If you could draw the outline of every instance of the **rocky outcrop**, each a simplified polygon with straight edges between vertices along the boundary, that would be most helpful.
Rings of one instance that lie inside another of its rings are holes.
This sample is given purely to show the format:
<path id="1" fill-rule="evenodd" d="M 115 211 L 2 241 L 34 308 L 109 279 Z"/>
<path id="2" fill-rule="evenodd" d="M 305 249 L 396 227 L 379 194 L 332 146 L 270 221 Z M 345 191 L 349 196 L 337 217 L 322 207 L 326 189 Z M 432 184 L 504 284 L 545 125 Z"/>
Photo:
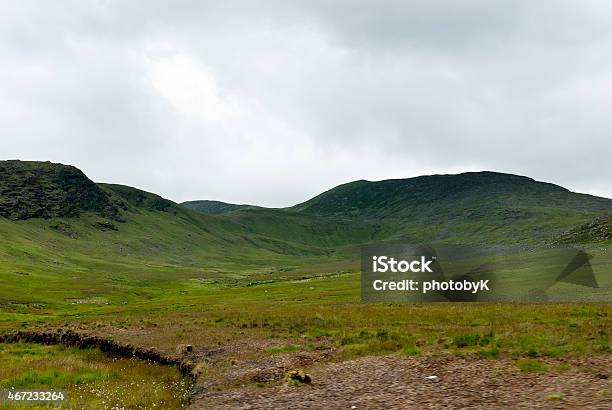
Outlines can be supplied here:
<path id="1" fill-rule="evenodd" d="M 612 240 L 612 212 L 604 215 L 597 217 L 586 223 L 572 229 L 560 235 L 555 241 L 555 243 L 565 244 L 572 243 L 595 242 L 599 242 Z"/>
<path id="2" fill-rule="evenodd" d="M 109 197 L 99 186 L 89 179 L 78 169 L 72 166 L 47 162 L 15 161 L 0 161 L 0 216 L 14 220 L 21 220 L 33 218 L 76 217 L 85 212 L 91 212 L 107 218 L 115 218 L 119 212 L 118 208 L 114 205 Z"/>

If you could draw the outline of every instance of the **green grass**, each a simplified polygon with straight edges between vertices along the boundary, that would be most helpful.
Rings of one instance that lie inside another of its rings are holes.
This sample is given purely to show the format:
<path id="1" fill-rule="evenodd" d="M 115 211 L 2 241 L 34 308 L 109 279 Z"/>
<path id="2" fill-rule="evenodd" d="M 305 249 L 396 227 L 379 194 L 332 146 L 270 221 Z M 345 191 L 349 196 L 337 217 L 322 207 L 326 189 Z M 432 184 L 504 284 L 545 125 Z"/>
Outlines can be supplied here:
<path id="1" fill-rule="evenodd" d="M 298 351 L 302 349 L 302 346 L 298 345 L 296 345 L 290 344 L 292 345 L 277 346 L 266 349 L 266 352 L 274 354 L 279 353 L 285 353 Z"/>
<path id="2" fill-rule="evenodd" d="M 27 390 L 25 389 L 61 390 L 66 392 L 69 400 L 69 406 L 77 408 L 95 408 L 110 407 L 116 404 L 130 408 L 151 408 L 155 406 L 168 409 L 181 408 L 187 403 L 188 383 L 175 368 L 151 364 L 136 360 L 108 358 L 97 349 L 88 349 L 82 350 L 60 346 L 45 346 L 20 343 L 18 344 L 0 344 L 0 389 Z"/>
<path id="3" fill-rule="evenodd" d="M 539 361 L 531 359 L 520 359 L 516 364 L 519 369 L 523 372 L 546 372 L 550 369 L 548 365 Z"/>
<path id="4" fill-rule="evenodd" d="M 417 348 L 415 346 L 407 345 L 406 347 L 405 345 L 401 352 L 403 355 L 410 356 L 419 356 L 421 355 L 421 351 Z"/>
<path id="5" fill-rule="evenodd" d="M 13 329 L 23 326 L 86 326 L 89 330 L 109 326 L 116 330 L 142 327 L 155 334 L 155 345 L 164 346 L 172 353 L 179 343 L 194 343 L 199 340 L 215 344 L 244 337 L 263 338 L 275 337 L 310 341 L 322 338 L 332 339 L 341 353 L 348 357 L 401 351 L 403 346 L 418 344 L 422 351 L 475 351 L 496 348 L 500 355 L 514 355 L 518 357 L 560 356 L 605 353 L 611 352 L 609 329 L 612 324 L 612 308 L 606 304 L 512 304 L 496 303 L 384 304 L 364 304 L 360 302 L 359 274 L 344 274 L 314 277 L 307 281 L 284 279 L 256 286 L 213 284 L 176 275 L 174 281 L 152 278 L 149 285 L 143 285 L 142 277 L 115 285 L 92 281 L 82 281 L 75 285 L 90 289 L 97 287 L 95 294 L 84 294 L 70 281 L 48 280 L 46 289 L 30 286 L 22 295 L 19 310 L 13 305 L 5 305 L 0 313 L 0 328 Z M 14 298 L 15 292 L 9 296 L 10 288 L 0 288 L 5 298 Z M 80 298 L 77 304 L 70 297 Z"/>
<path id="6" fill-rule="evenodd" d="M 229 340 L 283 338 L 312 342 L 323 338 L 332 340 L 344 357 L 399 352 L 405 346 L 418 345 L 421 350 L 430 352 L 479 351 L 489 350 L 491 355 L 514 355 L 518 357 L 559 356 L 609 353 L 611 349 L 609 336 L 612 308 L 605 304 L 588 304 L 589 314 L 585 315 L 584 305 L 562 304 L 544 304 L 538 305 L 493 303 L 489 304 L 362 304 L 359 300 L 359 278 L 357 274 L 315 279 L 307 282 L 281 281 L 253 287 L 228 287 L 183 281 L 182 292 L 169 289 L 150 299 L 117 305 L 103 305 L 91 311 L 82 310 L 78 316 L 62 314 L 52 320 L 44 321 L 42 325 L 83 326 L 94 329 L 100 326 L 109 326 L 113 329 L 130 329 L 143 326 L 155 335 L 154 345 L 164 347 L 171 353 L 179 343 L 224 344 Z"/>
<path id="7" fill-rule="evenodd" d="M 479 333 L 469 333 L 457 335 L 453 338 L 453 343 L 457 348 L 461 348 L 469 346 L 485 346 L 490 344 L 495 336 L 493 331 L 481 334 Z"/>
<path id="8" fill-rule="evenodd" d="M 546 396 L 546 399 L 552 401 L 564 401 L 565 399 L 565 395 L 562 393 L 551 393 Z"/>
<path id="9" fill-rule="evenodd" d="M 495 347 L 491 347 L 493 348 L 486 349 L 482 349 L 478 350 L 478 352 L 481 357 L 488 358 L 499 358 L 500 353 L 499 348 Z"/>

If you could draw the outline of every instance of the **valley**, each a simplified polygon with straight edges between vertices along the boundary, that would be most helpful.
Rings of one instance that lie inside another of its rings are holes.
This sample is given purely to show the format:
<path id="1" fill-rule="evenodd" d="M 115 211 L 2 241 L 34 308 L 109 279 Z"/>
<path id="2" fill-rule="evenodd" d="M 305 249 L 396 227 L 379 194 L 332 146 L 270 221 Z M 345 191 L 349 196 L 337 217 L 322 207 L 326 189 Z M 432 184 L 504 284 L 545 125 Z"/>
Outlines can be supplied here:
<path id="1" fill-rule="evenodd" d="M 423 177 L 375 182 L 358 181 L 342 185 L 303 203 L 284 209 L 227 206 L 216 203 L 203 212 L 137 189 L 121 185 L 93 183 L 78 169 L 59 164 L 13 161 L 1 161 L 0 170 L 0 333 L 8 335 L 20 330 L 43 332 L 59 330 L 105 338 L 120 344 L 155 350 L 165 357 L 191 361 L 197 371 L 188 387 L 193 408 L 239 400 L 264 408 L 277 395 L 282 405 L 312 395 L 333 385 L 334 379 L 361 369 L 343 382 L 354 388 L 385 362 L 404 375 L 400 362 L 416 371 L 406 378 L 421 378 L 459 363 L 517 379 L 517 387 L 533 376 L 542 384 L 549 373 L 559 380 L 559 390 L 569 403 L 587 400 L 558 374 L 587 374 L 593 388 L 588 399 L 603 406 L 612 400 L 607 372 L 611 348 L 612 308 L 609 303 L 361 303 L 359 253 L 361 245 L 373 243 L 415 243 L 520 245 L 540 246 L 565 242 L 599 250 L 610 246 L 609 223 L 612 200 L 569 192 L 564 188 L 518 176 L 488 172 Z M 23 344 L 0 344 L 0 361 L 5 369 L 0 388 L 7 388 L 19 379 L 22 387 L 44 387 L 41 376 L 59 370 L 57 362 L 36 362 L 34 369 L 24 369 L 14 361 L 15 352 L 33 348 L 32 359 L 47 354 L 45 348 Z M 127 394 L 131 372 L 106 377 L 116 370 L 110 362 L 102 364 L 101 376 L 86 378 L 79 389 L 87 389 L 84 404 L 100 403 L 93 392 L 102 385 L 116 383 L 131 408 L 151 408 L 153 401 L 140 402 Z M 74 378 L 86 371 L 79 365 L 47 383 L 56 388 L 71 388 Z M 84 354 L 105 362 L 103 354 L 54 347 L 57 355 L 79 362 Z M 290 370 L 300 370 L 312 375 L 312 384 L 293 383 L 286 378 Z M 181 375 L 162 369 L 159 376 L 178 383 Z M 439 371 L 444 388 L 453 388 L 445 369 Z M 159 402 L 174 397 L 169 390 L 158 391 Z M 612 287 L 612 271 L 600 285 L 604 290 Z M 171 406 L 179 408 L 190 404 L 178 396 Z M 592 357 L 596 373 L 587 372 Z M 542 405 L 552 402 L 543 396 Z"/>

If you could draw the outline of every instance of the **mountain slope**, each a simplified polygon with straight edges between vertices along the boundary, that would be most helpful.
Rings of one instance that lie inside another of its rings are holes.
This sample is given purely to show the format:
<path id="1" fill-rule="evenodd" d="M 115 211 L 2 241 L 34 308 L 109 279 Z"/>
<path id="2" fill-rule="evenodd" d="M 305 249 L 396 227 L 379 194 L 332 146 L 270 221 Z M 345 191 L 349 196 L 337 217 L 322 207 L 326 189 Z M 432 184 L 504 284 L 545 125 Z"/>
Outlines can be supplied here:
<path id="1" fill-rule="evenodd" d="M 205 214 L 213 215 L 220 214 L 237 210 L 241 209 L 254 208 L 259 208 L 251 205 L 241 204 L 234 204 L 211 200 L 195 200 L 181 203 L 181 205 L 189 209 Z"/>
<path id="2" fill-rule="evenodd" d="M 612 241 L 612 212 L 604 215 L 596 217 L 585 223 L 571 229 L 561 234 L 554 242 L 558 243 L 567 244 L 579 243 L 598 242 Z"/>
<path id="3" fill-rule="evenodd" d="M 104 191 L 75 167 L 47 162 L 13 161 L 0 161 L 0 216 L 15 220 L 23 220 L 31 218 L 76 217 L 83 212 L 94 212 L 105 216 L 112 217 L 118 213 L 118 209 L 113 205 Z"/>
<path id="4" fill-rule="evenodd" d="M 6 216 L 0 216 L 0 286 L 9 286 L 16 272 L 68 275 L 83 279 L 91 276 L 97 280 L 118 280 L 128 274 L 144 278 L 158 277 L 162 272 L 166 280 L 175 279 L 186 273 L 211 278 L 222 272 L 240 276 L 243 271 L 251 274 L 261 269 L 269 271 L 282 266 L 306 264 L 312 258 L 325 258 L 334 253 L 316 242 L 307 243 L 290 237 L 277 238 L 247 227 L 238 222 L 192 211 L 157 195 L 126 186 L 109 184 L 95 184 L 76 168 L 59 164 L 13 161 L 1 162 L 0 187 L 3 193 L 0 199 Z"/>
<path id="5" fill-rule="evenodd" d="M 576 195 L 557 185 L 539 182 L 527 177 L 493 172 L 472 172 L 453 175 L 442 175 L 422 176 L 414 178 L 387 180 L 372 182 L 362 180 L 340 185 L 292 208 L 297 211 L 323 215 L 374 217 L 399 216 L 411 213 L 413 209 L 422 209 L 429 208 L 433 205 L 471 203 L 475 205 L 482 205 L 486 199 L 491 205 L 507 203 L 517 198 L 528 199 L 529 203 L 550 206 L 549 199 L 554 198 L 554 204 L 568 205 L 564 201 L 570 199 L 574 200 Z M 593 210 L 608 206 L 611 201 L 607 199 L 583 196 L 581 200 L 582 204 Z"/>
<path id="6" fill-rule="evenodd" d="M 349 220 L 374 221 L 382 225 L 377 238 L 413 242 L 429 241 L 458 242 L 523 242 L 532 243 L 546 240 L 556 236 L 568 229 L 601 214 L 612 211 L 612 200 L 574 193 L 556 185 L 536 181 L 526 177 L 490 172 L 472 172 L 455 175 L 437 175 L 375 182 L 357 181 L 338 186 L 290 209 L 295 212 Z"/>
<path id="7" fill-rule="evenodd" d="M 558 186 L 537 182 L 525 177 L 485 172 L 376 182 L 358 181 L 340 186 L 292 208 L 284 209 L 247 208 L 215 214 L 197 212 L 151 193 L 121 185 L 95 184 L 76 168 L 59 164 L 7 161 L 0 163 L 0 201 L 2 212 L 0 219 L 0 261 L 9 272 L 39 270 L 65 272 L 171 272 L 248 272 L 345 260 L 356 260 L 358 245 L 375 241 L 493 243 L 543 243 L 612 210 L 612 200 L 572 193 Z"/>

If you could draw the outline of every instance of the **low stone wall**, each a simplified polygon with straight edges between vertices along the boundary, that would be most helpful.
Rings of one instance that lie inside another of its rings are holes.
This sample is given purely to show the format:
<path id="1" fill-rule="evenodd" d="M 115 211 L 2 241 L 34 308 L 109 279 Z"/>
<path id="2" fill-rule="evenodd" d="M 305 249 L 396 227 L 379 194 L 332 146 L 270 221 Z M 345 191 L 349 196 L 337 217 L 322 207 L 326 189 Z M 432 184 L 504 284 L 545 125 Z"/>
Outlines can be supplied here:
<path id="1" fill-rule="evenodd" d="M 11 343 L 24 342 L 51 345 L 61 344 L 67 346 L 75 346 L 81 348 L 98 348 L 102 351 L 114 357 L 131 358 L 136 358 L 149 361 L 153 363 L 164 365 L 176 366 L 183 376 L 195 377 L 193 371 L 195 367 L 194 363 L 188 360 L 177 357 L 169 357 L 163 355 L 155 349 L 138 347 L 133 346 L 129 344 L 121 344 L 114 341 L 97 336 L 83 334 L 69 330 L 64 331 L 60 330 L 52 332 L 28 331 L 22 330 L 0 335 L 0 343 Z"/>

